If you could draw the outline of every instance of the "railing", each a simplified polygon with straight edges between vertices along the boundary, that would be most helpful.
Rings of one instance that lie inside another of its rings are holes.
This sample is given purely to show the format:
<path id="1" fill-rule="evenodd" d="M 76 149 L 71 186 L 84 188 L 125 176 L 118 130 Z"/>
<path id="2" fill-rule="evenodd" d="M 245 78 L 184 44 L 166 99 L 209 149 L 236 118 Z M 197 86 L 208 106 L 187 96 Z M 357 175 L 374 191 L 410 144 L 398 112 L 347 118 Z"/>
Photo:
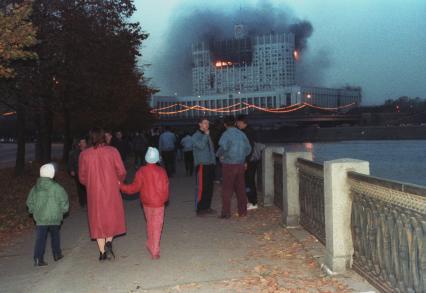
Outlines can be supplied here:
<path id="1" fill-rule="evenodd" d="M 406 292 L 415 293 L 426 292 L 426 188 L 382 179 L 353 172 L 348 172 L 352 201 L 352 232 L 354 251 L 353 268 L 383 292 Z"/>
<path id="2" fill-rule="evenodd" d="M 299 158 L 296 165 L 299 173 L 299 190 L 300 212 L 300 224 L 308 231 L 324 244 L 325 244 L 325 225 L 324 202 L 324 176 L 323 165 L 307 160 Z"/>
<path id="3" fill-rule="evenodd" d="M 312 155 L 305 152 L 286 152 L 276 147 L 269 147 L 263 158 L 263 192 L 269 206 L 274 204 L 283 209 L 282 217 L 283 223 L 286 227 L 302 226 L 326 246 L 326 254 L 324 258 L 324 271 L 334 273 L 344 273 L 350 266 L 382 292 L 391 292 L 426 293 L 426 187 L 402 183 L 369 176 L 370 169 L 369 162 L 350 159 L 338 159 L 324 162 L 324 165 L 312 162 Z"/>
<path id="4" fill-rule="evenodd" d="M 274 153 L 273 155 L 274 181 L 273 179 L 274 185 L 274 204 L 282 210 L 283 210 L 283 191 L 282 193 L 283 187 L 283 156 L 282 154 Z"/>

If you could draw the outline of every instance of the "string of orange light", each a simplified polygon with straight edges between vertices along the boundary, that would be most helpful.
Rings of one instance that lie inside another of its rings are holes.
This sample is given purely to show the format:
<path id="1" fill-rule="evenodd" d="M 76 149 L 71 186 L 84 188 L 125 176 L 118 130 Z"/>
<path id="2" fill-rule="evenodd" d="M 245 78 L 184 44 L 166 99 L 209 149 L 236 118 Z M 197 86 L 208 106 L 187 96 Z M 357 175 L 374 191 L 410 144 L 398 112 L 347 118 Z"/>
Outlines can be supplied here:
<path id="1" fill-rule="evenodd" d="M 252 108 L 265 112 L 274 113 L 287 113 L 296 111 L 301 109 L 305 107 L 307 106 L 303 104 L 302 104 L 295 108 L 286 110 L 273 110 L 273 108 L 265 108 L 250 104 L 244 103 L 245 104 Z"/>
<path id="2" fill-rule="evenodd" d="M 287 113 L 296 111 L 306 107 L 317 109 L 330 111 L 334 111 L 345 108 L 350 107 L 357 103 L 352 103 L 345 105 L 337 107 L 332 108 L 322 107 L 316 106 L 305 102 L 291 105 L 290 106 L 273 108 L 269 108 L 257 106 L 253 104 L 250 104 L 243 102 L 237 103 L 225 107 L 217 108 L 209 108 L 202 106 L 198 105 L 190 106 L 178 103 L 165 107 L 151 110 L 152 113 L 156 113 L 160 115 L 173 115 L 193 110 L 201 111 L 206 112 L 227 113 L 231 113 L 246 110 L 251 108 L 259 110 L 264 112 L 275 113 Z M 183 107 L 184 109 L 174 111 L 170 111 L 166 112 L 159 110 L 169 109 L 173 107 Z M 243 107 L 237 108 L 236 107 L 244 105 Z M 235 107 L 237 109 L 231 109 Z"/>
<path id="3" fill-rule="evenodd" d="M 329 108 L 325 107 L 321 107 L 313 105 L 308 103 L 303 103 L 305 104 L 309 107 L 322 110 L 330 111 L 334 111 L 345 108 L 355 105 L 357 103 L 352 103 L 345 105 L 337 107 L 331 108 L 330 106 Z"/>
<path id="4" fill-rule="evenodd" d="M 16 114 L 16 112 L 14 111 L 12 112 L 7 112 L 0 115 L 2 116 L 10 116 Z"/>
<path id="5" fill-rule="evenodd" d="M 229 112 L 229 109 L 234 108 L 242 104 L 249 105 L 251 108 L 251 104 L 249 104 L 241 102 L 242 103 L 235 103 L 235 104 L 224 107 L 218 108 L 208 108 L 200 105 L 188 106 L 184 104 L 178 103 L 165 107 L 154 109 L 151 110 L 151 113 L 159 113 L 163 114 L 166 112 L 159 112 L 162 110 L 169 109 L 173 107 L 178 107 L 178 106 L 186 108 L 190 108 L 193 110 L 198 110 L 216 112 Z M 298 104 L 294 104 L 289 106 L 284 107 L 272 108 L 264 108 L 260 107 L 258 108 L 265 109 L 272 111 L 285 110 L 293 108 L 295 108 L 301 105 L 299 102 Z M 254 109 L 257 106 L 253 105 Z M 177 111 L 171 111 L 170 113 L 175 112 Z M 180 111 L 179 113 L 183 112 L 179 110 Z"/>

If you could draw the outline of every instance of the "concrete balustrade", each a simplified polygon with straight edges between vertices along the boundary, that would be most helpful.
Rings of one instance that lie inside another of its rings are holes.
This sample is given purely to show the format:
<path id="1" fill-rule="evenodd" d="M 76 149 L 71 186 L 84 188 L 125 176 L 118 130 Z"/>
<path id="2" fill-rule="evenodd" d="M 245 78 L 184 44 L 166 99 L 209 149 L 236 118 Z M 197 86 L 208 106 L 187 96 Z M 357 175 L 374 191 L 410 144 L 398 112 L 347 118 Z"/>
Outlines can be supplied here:
<path id="1" fill-rule="evenodd" d="M 305 152 L 284 152 L 283 148 L 266 148 L 263 160 L 265 205 L 269 206 L 274 203 L 282 209 L 282 224 L 286 227 L 295 227 L 300 226 L 315 236 L 320 242 L 325 244 L 325 255 L 321 265 L 328 274 L 341 274 L 352 268 L 382 292 L 393 292 L 395 288 L 400 292 L 426 292 L 426 273 L 424 248 L 425 244 L 426 226 L 424 220 L 426 216 L 426 187 L 370 176 L 370 162 L 352 159 L 339 159 L 327 161 L 323 164 L 312 162 L 312 154 Z M 400 272 L 395 275 L 388 272 Z M 279 157 L 273 153 L 280 153 Z"/>
<path id="2" fill-rule="evenodd" d="M 346 269 L 352 265 L 353 245 L 351 231 L 351 206 L 350 189 L 347 177 L 347 172 L 354 171 L 363 174 L 369 174 L 369 162 L 351 159 L 339 159 L 324 162 L 324 188 L 325 210 L 326 250 L 325 264 L 324 265 L 329 273 L 343 273 Z M 312 153 L 306 152 L 291 152 L 285 153 L 283 147 L 267 147 L 263 153 L 262 170 L 264 206 L 272 206 L 274 201 L 274 170 L 273 153 L 283 154 L 283 207 L 282 222 L 285 227 L 295 227 L 299 226 L 300 209 L 299 192 L 299 176 L 296 162 L 298 158 L 301 158 L 312 161 Z"/>
<path id="3" fill-rule="evenodd" d="M 326 251 L 325 264 L 326 269 L 332 273 L 343 273 L 348 267 L 352 267 L 352 258 L 354 250 L 353 245 L 351 231 L 351 207 L 350 188 L 347 177 L 348 171 L 354 171 L 358 173 L 369 175 L 369 162 L 365 161 L 350 159 L 339 159 L 324 162 L 324 184 L 325 206 Z"/>
<path id="4" fill-rule="evenodd" d="M 262 185 L 263 203 L 265 207 L 273 205 L 274 195 L 274 172 L 273 153 L 284 154 L 284 147 L 267 147 L 264 151 L 262 155 Z"/>
<path id="5" fill-rule="evenodd" d="M 299 192 L 299 179 L 298 172 L 296 164 L 298 158 L 301 158 L 312 161 L 312 153 L 306 152 L 289 152 L 284 154 L 283 159 L 283 213 L 282 215 L 283 225 L 289 228 L 299 226 L 300 209 Z"/>

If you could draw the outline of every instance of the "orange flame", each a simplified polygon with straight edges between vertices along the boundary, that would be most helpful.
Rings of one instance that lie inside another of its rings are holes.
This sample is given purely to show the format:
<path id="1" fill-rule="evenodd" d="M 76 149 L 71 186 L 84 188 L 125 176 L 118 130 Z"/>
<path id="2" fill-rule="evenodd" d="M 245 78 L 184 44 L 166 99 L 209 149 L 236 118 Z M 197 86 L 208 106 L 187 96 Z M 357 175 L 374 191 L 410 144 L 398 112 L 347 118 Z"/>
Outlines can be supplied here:
<path id="1" fill-rule="evenodd" d="M 294 50 L 293 54 L 294 58 L 296 61 L 299 60 L 300 56 L 298 51 L 296 50 Z"/>
<path id="2" fill-rule="evenodd" d="M 233 64 L 232 62 L 228 61 L 216 61 L 215 63 L 215 67 L 221 67 L 232 66 Z"/>

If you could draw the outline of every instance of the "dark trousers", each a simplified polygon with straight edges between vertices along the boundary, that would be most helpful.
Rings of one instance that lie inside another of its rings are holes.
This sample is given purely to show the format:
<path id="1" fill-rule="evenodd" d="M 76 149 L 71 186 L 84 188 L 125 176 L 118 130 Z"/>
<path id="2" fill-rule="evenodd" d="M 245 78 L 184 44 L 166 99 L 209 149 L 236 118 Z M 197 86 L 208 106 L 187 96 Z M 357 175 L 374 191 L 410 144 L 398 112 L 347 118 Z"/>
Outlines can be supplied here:
<path id="1" fill-rule="evenodd" d="M 258 204 L 257 203 L 257 197 L 256 180 L 255 182 L 257 167 L 257 163 L 256 161 L 252 161 L 247 163 L 247 168 L 245 172 L 245 181 L 246 191 L 248 202 L 249 202 L 254 205 Z"/>
<path id="2" fill-rule="evenodd" d="M 245 216 L 247 213 L 247 201 L 245 187 L 245 169 L 243 164 L 230 164 L 222 163 L 222 173 L 223 177 L 222 188 L 222 216 L 231 216 L 231 199 L 234 192 L 236 193 L 237 200 L 238 206 L 238 214 L 241 216 Z"/>
<path id="3" fill-rule="evenodd" d="M 34 252 L 34 259 L 43 260 L 44 258 L 45 249 L 47 237 L 48 232 L 50 232 L 51 239 L 51 243 L 52 251 L 54 256 L 58 256 L 61 254 L 60 241 L 60 225 L 36 225 L 36 240 Z"/>
<path id="4" fill-rule="evenodd" d="M 211 164 L 212 165 L 198 165 L 196 168 L 196 205 L 197 211 L 207 210 L 211 208 L 211 204 L 213 193 L 213 187 L 214 175 L 215 165 Z"/>
<path id="5" fill-rule="evenodd" d="M 215 176 L 215 180 L 220 181 L 222 181 L 222 164 L 218 158 L 216 161 Z"/>
<path id="6" fill-rule="evenodd" d="M 191 151 L 185 151 L 184 153 L 184 157 L 186 173 L 188 175 L 192 175 L 193 173 L 194 164 L 193 157 L 193 152 Z"/>
<path id="7" fill-rule="evenodd" d="M 169 151 L 163 151 L 161 152 L 162 158 L 164 162 L 164 166 L 169 177 L 173 175 L 175 171 L 175 151 L 173 150 Z"/>
<path id="8" fill-rule="evenodd" d="M 79 199 L 79 203 L 81 207 L 82 207 L 86 206 L 87 202 L 87 195 L 85 186 L 81 184 L 79 180 L 77 174 L 74 178 L 77 190 L 78 197 Z"/>

